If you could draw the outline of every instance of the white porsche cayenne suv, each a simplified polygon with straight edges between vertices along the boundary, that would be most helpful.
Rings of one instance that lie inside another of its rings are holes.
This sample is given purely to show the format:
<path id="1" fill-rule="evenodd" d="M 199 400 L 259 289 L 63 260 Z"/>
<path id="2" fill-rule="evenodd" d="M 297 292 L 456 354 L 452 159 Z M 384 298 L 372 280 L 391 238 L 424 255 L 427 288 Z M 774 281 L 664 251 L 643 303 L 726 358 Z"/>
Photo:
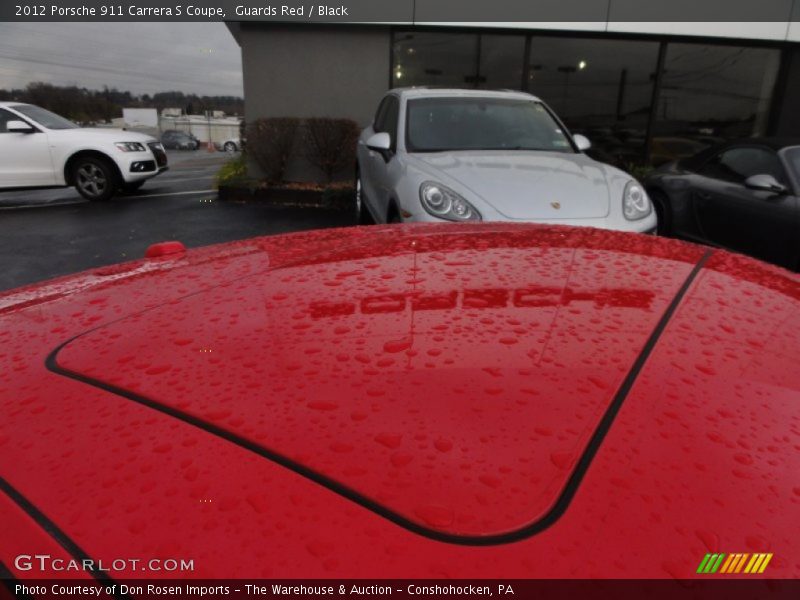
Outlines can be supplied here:
<path id="1" fill-rule="evenodd" d="M 361 222 L 452 221 L 519 221 L 588 226 L 634 232 L 655 232 L 657 218 L 643 186 L 627 173 L 594 160 L 582 152 L 591 146 L 585 136 L 571 135 L 555 114 L 540 99 L 523 92 L 409 88 L 388 91 L 379 105 L 372 125 L 363 131 L 357 144 L 356 205 Z"/>
<path id="2" fill-rule="evenodd" d="M 94 201 L 108 200 L 119 190 L 133 191 L 142 186 L 144 182 L 167 169 L 167 156 L 160 142 L 148 135 L 118 129 L 82 128 L 58 115 L 35 105 L 3 101 L 0 107 L 0 191 L 7 190 L 74 186 L 84 198 Z"/>

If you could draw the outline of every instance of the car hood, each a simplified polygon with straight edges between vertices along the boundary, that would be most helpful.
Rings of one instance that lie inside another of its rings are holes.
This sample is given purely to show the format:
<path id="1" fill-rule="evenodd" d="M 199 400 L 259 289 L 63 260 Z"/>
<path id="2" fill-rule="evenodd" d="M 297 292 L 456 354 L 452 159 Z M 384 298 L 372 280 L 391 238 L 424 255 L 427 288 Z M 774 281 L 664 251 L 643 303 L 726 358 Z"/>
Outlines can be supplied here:
<path id="1" fill-rule="evenodd" d="M 605 166 L 582 154 L 569 154 L 557 152 L 511 151 L 422 153 L 409 155 L 416 166 L 422 166 L 432 179 L 444 177 L 443 184 L 453 185 L 456 189 L 479 198 L 508 219 L 530 221 L 540 220 L 602 218 L 608 216 L 610 196 Z"/>
<path id="2" fill-rule="evenodd" d="M 579 228 L 484 224 L 355 228 L 258 239 L 102 269 L 10 294 L 0 312 L 0 397 L 6 418 L 0 420 L 0 493 L 0 518 L 10 535 L 0 536 L 0 557 L 9 566 L 17 553 L 51 553 L 38 537 L 25 538 L 26 528 L 38 522 L 94 559 L 161 556 L 195 559 L 194 577 L 552 577 L 692 577 L 705 552 L 776 552 L 766 576 L 797 576 L 797 565 L 781 558 L 800 552 L 792 527 L 800 517 L 796 488 L 799 376 L 794 364 L 800 332 L 800 285 L 795 277 L 743 258 L 659 238 Z M 637 561 L 597 561 L 625 550 L 636 552 Z M 757 522 L 740 516 L 762 502 Z M 148 578 L 138 570 L 114 575 Z"/>

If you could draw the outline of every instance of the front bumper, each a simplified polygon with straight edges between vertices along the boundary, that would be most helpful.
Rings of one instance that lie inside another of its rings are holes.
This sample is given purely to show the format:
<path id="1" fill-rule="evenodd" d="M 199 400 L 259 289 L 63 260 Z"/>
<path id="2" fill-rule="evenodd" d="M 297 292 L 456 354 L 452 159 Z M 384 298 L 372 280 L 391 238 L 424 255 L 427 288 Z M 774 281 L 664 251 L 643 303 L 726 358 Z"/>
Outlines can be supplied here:
<path id="1" fill-rule="evenodd" d="M 116 156 L 116 161 L 123 178 L 126 183 L 130 183 L 142 181 L 154 177 L 168 169 L 167 156 L 161 144 L 157 142 L 152 142 L 147 144 L 148 150 L 141 152 L 121 153 Z"/>

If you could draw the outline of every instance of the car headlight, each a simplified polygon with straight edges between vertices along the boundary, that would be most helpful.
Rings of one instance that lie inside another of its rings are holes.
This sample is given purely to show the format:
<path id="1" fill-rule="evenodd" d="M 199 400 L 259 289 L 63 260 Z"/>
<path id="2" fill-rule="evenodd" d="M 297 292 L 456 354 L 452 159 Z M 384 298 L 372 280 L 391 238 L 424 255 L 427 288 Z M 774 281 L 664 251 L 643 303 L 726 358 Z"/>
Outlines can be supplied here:
<path id="1" fill-rule="evenodd" d="M 447 187 L 434 182 L 424 182 L 420 187 L 420 198 L 423 208 L 430 214 L 438 218 L 457 222 L 472 221 L 481 221 L 481 215 L 466 199 Z"/>
<path id="2" fill-rule="evenodd" d="M 142 143 L 136 142 L 120 142 L 115 144 L 118 149 L 123 152 L 141 152 L 145 151 L 145 147 Z"/>
<path id="3" fill-rule="evenodd" d="M 625 188 L 623 196 L 623 214 L 627 220 L 639 220 L 649 215 L 652 210 L 652 205 L 643 187 L 637 181 L 629 181 Z"/>

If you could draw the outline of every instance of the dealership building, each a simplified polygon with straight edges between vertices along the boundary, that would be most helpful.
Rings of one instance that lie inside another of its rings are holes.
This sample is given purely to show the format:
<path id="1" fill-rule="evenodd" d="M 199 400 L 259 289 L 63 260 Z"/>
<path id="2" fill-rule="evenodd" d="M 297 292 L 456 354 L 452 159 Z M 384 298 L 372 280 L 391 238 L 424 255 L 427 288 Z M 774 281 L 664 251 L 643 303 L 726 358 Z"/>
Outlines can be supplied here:
<path id="1" fill-rule="evenodd" d="M 693 154 L 705 146 L 727 139 L 765 135 L 800 136 L 800 21 L 800 0 L 710 1 L 718 6 L 720 14 L 740 16 L 737 22 L 684 22 L 688 0 L 676 0 L 661 10 L 661 21 L 636 21 L 636 7 L 643 3 L 632 0 L 564 0 L 574 14 L 594 20 L 582 22 L 537 22 L 528 19 L 545 0 L 528 0 L 513 21 L 496 22 L 496 2 L 503 7 L 514 0 L 460 0 L 472 19 L 485 13 L 485 21 L 431 24 L 432 11 L 424 10 L 438 0 L 413 0 L 410 20 L 385 24 L 281 24 L 249 21 L 227 23 L 241 48 L 246 108 L 245 119 L 249 122 L 262 117 L 349 117 L 363 126 L 370 122 L 381 96 L 392 87 L 423 86 L 525 90 L 547 102 L 574 133 L 582 133 L 592 140 L 597 157 L 620 164 L 658 163 Z"/>

